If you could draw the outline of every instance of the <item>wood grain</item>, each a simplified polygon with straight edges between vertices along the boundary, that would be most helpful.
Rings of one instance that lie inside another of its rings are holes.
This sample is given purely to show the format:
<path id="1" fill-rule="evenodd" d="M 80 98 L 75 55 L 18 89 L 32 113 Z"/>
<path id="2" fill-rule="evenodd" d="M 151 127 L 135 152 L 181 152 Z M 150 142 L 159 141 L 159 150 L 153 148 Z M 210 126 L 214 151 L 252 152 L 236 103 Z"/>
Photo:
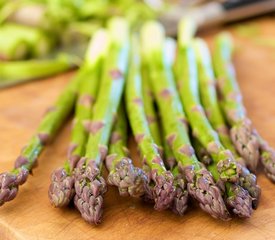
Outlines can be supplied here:
<path id="1" fill-rule="evenodd" d="M 104 213 L 104 223 L 97 227 L 91 226 L 82 220 L 79 214 L 73 207 L 62 210 L 52 208 L 47 197 L 50 173 L 56 167 L 60 166 L 65 157 L 70 133 L 68 124 L 60 133 L 56 140 L 48 147 L 39 159 L 39 167 L 34 170 L 34 176 L 29 178 L 28 182 L 21 188 L 18 196 L 14 201 L 6 204 L 0 208 L 0 240 L 63 240 L 77 240 L 130 239 L 148 239 L 152 240 L 159 239 L 187 239 L 202 240 L 206 239 L 219 240 L 225 239 L 230 240 L 241 239 L 260 240 L 275 239 L 275 186 L 265 178 L 261 170 L 259 170 L 259 182 L 262 188 L 262 196 L 259 208 L 254 213 L 251 219 L 246 220 L 234 219 L 229 222 L 223 222 L 213 219 L 203 212 L 197 206 L 191 206 L 187 214 L 183 217 L 179 217 L 168 211 L 160 212 L 154 211 L 151 205 L 144 204 L 138 200 L 120 197 L 115 188 L 110 187 L 106 197 Z M 6 89 L 0 91 L 0 171 L 4 171 L 13 167 L 13 161 L 17 156 L 20 150 L 33 133 L 46 108 L 54 101 L 61 90 L 69 80 L 73 73 L 69 73 L 62 76 Z M 244 97 L 244 101 L 250 116 L 259 132 L 275 147 L 275 48 L 257 45 L 253 39 L 246 38 L 235 35 L 238 46 L 235 61 L 238 77 Z M 274 19 L 267 18 L 253 22 L 260 27 L 260 36 L 275 37 L 275 28 Z M 204 37 L 211 42 L 212 33 L 203 33 Z M 135 159 L 138 154 L 132 153 Z M 131 148 L 134 152 L 132 143 Z"/>

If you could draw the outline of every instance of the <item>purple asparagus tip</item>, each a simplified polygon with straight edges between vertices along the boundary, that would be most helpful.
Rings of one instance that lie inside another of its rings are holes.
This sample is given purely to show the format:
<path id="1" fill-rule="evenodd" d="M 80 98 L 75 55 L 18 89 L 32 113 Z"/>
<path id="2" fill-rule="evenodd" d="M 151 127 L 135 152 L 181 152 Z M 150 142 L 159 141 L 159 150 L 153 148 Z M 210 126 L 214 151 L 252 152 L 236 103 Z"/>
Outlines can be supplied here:
<path id="1" fill-rule="evenodd" d="M 218 163 L 217 165 L 217 169 L 220 174 L 220 179 L 223 181 L 228 182 L 232 182 L 234 183 L 238 181 L 239 180 L 239 176 L 241 169 L 240 169 L 238 164 L 236 163 L 232 154 L 229 150 L 226 150 L 221 152 L 222 158 Z"/>
<path id="2" fill-rule="evenodd" d="M 18 170 L 17 174 L 13 173 L 9 173 L 7 172 L 0 174 L 0 206 L 1 206 L 6 202 L 13 200 L 16 196 L 18 192 L 19 185 L 21 185 L 26 182 L 29 172 L 27 169 L 23 168 L 18 168 Z"/>
<path id="3" fill-rule="evenodd" d="M 257 209 L 259 201 L 261 194 L 261 189 L 259 185 L 257 185 L 257 177 L 252 173 L 244 166 L 240 166 L 241 170 L 239 182 L 240 186 L 247 190 L 250 195 L 252 198 L 252 205 L 253 209 Z"/>
<path id="4" fill-rule="evenodd" d="M 114 185 L 118 187 L 120 195 L 122 196 L 126 196 L 139 197 L 143 195 L 144 195 L 145 191 L 144 186 L 147 181 L 147 177 L 143 171 L 139 168 L 135 167 L 132 163 L 131 159 L 127 158 L 122 158 L 120 162 L 117 163 L 115 167 L 109 174 L 108 178 L 108 182 L 110 185 Z"/>
<path id="5" fill-rule="evenodd" d="M 73 176 L 69 176 L 64 168 L 59 168 L 52 173 L 51 178 L 51 183 L 49 187 L 48 194 L 49 199 L 52 205 L 56 207 L 63 207 L 68 205 L 74 196 L 75 192 L 74 187 L 74 178 Z"/>
<path id="6" fill-rule="evenodd" d="M 231 219 L 228 211 L 223 200 L 220 190 L 216 185 L 210 172 L 209 172 L 204 168 L 200 168 L 199 170 L 195 170 L 193 166 L 183 168 L 183 172 L 186 178 L 187 182 L 187 188 L 189 193 L 192 197 L 198 201 L 201 208 L 208 213 L 213 217 L 226 221 Z"/>
<path id="7" fill-rule="evenodd" d="M 176 188 L 176 191 L 172 206 L 171 207 L 172 211 L 177 214 L 181 216 L 183 216 L 187 209 L 188 205 L 188 193 L 186 184 L 184 179 L 182 175 L 180 174 L 178 174 L 174 179 L 174 184 Z"/>
<path id="8" fill-rule="evenodd" d="M 234 184 L 230 186 L 230 192 L 232 192 L 231 197 L 230 195 L 227 199 L 227 205 L 232 209 L 233 213 L 242 218 L 247 218 L 251 217 L 252 213 L 252 199 L 247 190 L 243 189 L 243 188 L 236 184 Z"/>
<path id="9" fill-rule="evenodd" d="M 106 182 L 102 176 L 98 167 L 94 161 L 89 161 L 88 165 L 85 166 L 86 158 L 82 158 L 79 162 L 76 169 L 75 176 L 75 191 L 76 193 L 74 197 L 74 203 L 77 208 L 80 212 L 82 216 L 88 223 L 93 224 L 97 224 L 101 223 L 103 212 L 103 197 L 107 190 Z"/>
<path id="10" fill-rule="evenodd" d="M 246 162 L 246 164 L 251 171 L 255 172 L 258 163 L 259 157 L 259 143 L 253 129 L 251 121 L 248 119 L 244 119 L 244 120 L 234 126 L 230 129 L 230 134 L 232 141 L 238 152 L 244 159 Z"/>
<path id="11" fill-rule="evenodd" d="M 260 158 L 261 162 L 264 167 L 265 173 L 268 178 L 273 182 L 275 182 L 275 149 L 274 149 L 268 145 L 269 144 L 265 141 L 259 136 L 260 148 Z"/>
<path id="12" fill-rule="evenodd" d="M 176 192 L 175 191 L 175 187 L 173 182 L 174 178 L 171 172 L 169 171 L 164 171 L 163 173 L 159 174 L 158 174 L 156 170 L 152 170 L 147 178 L 151 180 L 146 184 L 145 185 L 145 190 L 146 192 L 144 196 L 144 200 L 150 202 L 152 198 L 153 199 L 155 204 L 154 208 L 159 211 L 167 209 L 171 206 Z"/>

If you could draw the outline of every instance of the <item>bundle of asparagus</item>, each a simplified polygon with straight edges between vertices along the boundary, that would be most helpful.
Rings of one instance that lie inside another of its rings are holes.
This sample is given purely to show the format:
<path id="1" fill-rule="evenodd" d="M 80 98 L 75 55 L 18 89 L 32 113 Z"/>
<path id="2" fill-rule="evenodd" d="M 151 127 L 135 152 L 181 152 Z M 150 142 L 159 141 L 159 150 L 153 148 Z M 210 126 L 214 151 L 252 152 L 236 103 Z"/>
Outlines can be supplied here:
<path id="1" fill-rule="evenodd" d="M 245 112 L 231 61 L 233 44 L 228 34 L 219 34 L 215 42 L 212 67 L 211 55 L 206 43 L 201 39 L 194 39 L 195 27 L 189 20 L 183 19 L 180 24 L 178 41 L 166 38 L 163 27 L 158 22 L 150 21 L 143 25 L 139 34 L 131 35 L 128 22 L 124 18 L 116 17 L 109 21 L 106 29 L 99 29 L 94 33 L 86 52 L 85 60 L 74 78 L 63 91 L 54 106 L 49 109 L 40 124 L 37 131 L 15 162 L 15 167 L 11 171 L 0 174 L 0 205 L 15 198 L 19 188 L 27 179 L 45 145 L 54 138 L 58 130 L 65 122 L 71 112 L 75 108 L 71 139 L 68 149 L 68 156 L 62 167 L 53 171 L 48 193 L 51 204 L 56 207 L 65 207 L 73 200 L 82 217 L 91 224 L 98 224 L 102 221 L 104 196 L 107 190 L 107 183 L 117 188 L 121 196 L 139 197 L 153 203 L 156 210 L 170 209 L 178 215 L 184 215 L 188 207 L 188 197 L 192 198 L 202 209 L 213 217 L 226 221 L 231 219 L 231 213 L 244 218 L 250 217 L 253 209 L 257 208 L 261 192 L 256 176 L 249 170 L 255 170 L 258 160 L 261 159 L 268 177 L 275 180 L 275 151 L 264 141 L 253 127 Z M 127 147 L 128 133 L 128 121 L 136 142 L 140 157 L 142 169 L 135 166 Z M 104 165 L 109 173 L 106 181 L 103 175 Z M 218 96 L 222 96 L 222 102 L 218 101 Z"/>

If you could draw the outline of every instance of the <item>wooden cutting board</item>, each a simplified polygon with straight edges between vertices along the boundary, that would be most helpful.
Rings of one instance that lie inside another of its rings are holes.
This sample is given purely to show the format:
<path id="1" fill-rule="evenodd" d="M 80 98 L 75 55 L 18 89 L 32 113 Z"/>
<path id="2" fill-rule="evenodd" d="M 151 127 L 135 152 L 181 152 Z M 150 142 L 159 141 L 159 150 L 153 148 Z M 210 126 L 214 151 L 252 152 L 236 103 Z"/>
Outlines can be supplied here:
<path id="1" fill-rule="evenodd" d="M 258 174 L 259 183 L 262 188 L 262 197 L 258 210 L 254 212 L 251 219 L 244 220 L 236 218 L 229 222 L 221 222 L 210 217 L 195 206 L 191 206 L 185 216 L 179 217 L 169 211 L 159 212 L 153 210 L 152 206 L 143 203 L 139 200 L 119 197 L 116 188 L 110 187 L 105 199 L 104 220 L 100 226 L 91 226 L 82 220 L 79 213 L 72 207 L 65 209 L 54 209 L 50 204 L 47 197 L 50 173 L 55 168 L 61 165 L 65 158 L 70 134 L 70 125 L 68 124 L 60 133 L 56 140 L 48 147 L 39 159 L 39 167 L 34 170 L 34 174 L 20 190 L 18 197 L 0 208 L 0 240 L 60 240 L 133 239 L 188 239 L 201 240 L 208 239 L 219 240 L 248 239 L 252 240 L 275 239 L 275 185 L 265 178 L 260 168 Z M 34 132 L 46 108 L 53 103 L 61 90 L 69 80 L 73 73 L 6 89 L 0 91 L 0 172 L 13 168 L 13 162 L 22 147 Z M 273 45 L 268 46 L 254 37 L 242 36 L 245 35 L 231 26 L 238 46 L 235 62 L 239 82 L 249 114 L 259 132 L 275 147 L 275 49 Z M 267 18 L 252 22 L 258 28 L 260 37 L 273 38 L 275 44 L 275 19 Z M 212 32 L 202 34 L 211 42 Z M 135 148 L 131 145 L 133 158 L 137 159 Z"/>

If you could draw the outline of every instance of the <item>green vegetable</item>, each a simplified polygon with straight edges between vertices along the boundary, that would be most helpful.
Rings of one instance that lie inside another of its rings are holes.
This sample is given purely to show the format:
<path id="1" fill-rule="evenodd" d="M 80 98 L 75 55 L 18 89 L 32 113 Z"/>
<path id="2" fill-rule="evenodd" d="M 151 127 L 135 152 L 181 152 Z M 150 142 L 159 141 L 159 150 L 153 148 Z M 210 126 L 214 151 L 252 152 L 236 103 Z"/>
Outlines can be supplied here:
<path id="1" fill-rule="evenodd" d="M 72 110 L 75 102 L 77 90 L 79 83 L 79 79 L 75 77 L 63 91 L 57 100 L 53 107 L 49 108 L 46 114 L 43 118 L 38 127 L 37 132 L 29 141 L 25 147 L 22 150 L 20 155 L 15 162 L 15 166 L 13 170 L 0 174 L 0 205 L 3 205 L 5 202 L 10 201 L 16 197 L 18 190 L 19 186 L 26 182 L 28 176 L 31 171 L 36 164 L 38 158 L 45 146 L 56 134 L 59 128 L 63 125 L 65 121 L 68 117 Z"/>
<path id="2" fill-rule="evenodd" d="M 179 92 L 183 105 L 185 111 L 193 133 L 198 139 L 205 149 L 206 149 L 213 160 L 215 165 L 217 165 L 217 169 L 220 174 L 220 178 L 224 181 L 237 182 L 239 178 L 239 169 L 231 152 L 224 147 L 220 141 L 217 132 L 212 127 L 207 118 L 203 108 L 200 102 L 196 62 L 194 49 L 190 41 L 179 42 L 178 43 L 178 51 L 176 65 L 176 78 Z M 180 35 L 184 35 L 185 31 L 179 31 L 179 39 L 186 39 Z"/>
<path id="3" fill-rule="evenodd" d="M 228 129 L 226 125 L 221 111 L 219 107 L 217 94 L 216 91 L 216 83 L 213 70 L 212 69 L 211 57 L 206 43 L 201 39 L 197 39 L 194 41 L 194 45 L 196 53 L 196 57 L 198 69 L 198 74 L 200 94 L 201 100 L 209 121 L 215 130 L 216 130 L 223 145 L 232 152 L 236 160 L 240 163 L 239 166 L 241 170 L 240 175 L 240 181 L 239 179 L 240 186 L 247 190 L 253 199 L 253 207 L 256 208 L 258 204 L 261 192 L 260 188 L 257 184 L 257 179 L 255 175 L 249 172 L 249 171 L 245 166 L 242 158 L 240 158 L 233 145 L 230 138 Z"/>
<path id="4" fill-rule="evenodd" d="M 220 175 L 215 164 L 210 164 L 212 161 L 211 157 L 206 150 L 200 143 L 197 138 L 193 137 L 192 140 L 192 144 L 194 147 L 197 155 L 201 162 L 207 165 L 208 170 L 211 172 L 218 186 L 223 190 L 224 196 L 225 201 L 228 208 L 232 210 L 233 213 L 242 218 L 249 218 L 252 213 L 252 198 L 249 194 L 247 190 L 240 185 L 248 186 L 242 183 L 242 177 L 239 179 L 241 184 L 237 183 L 234 184 L 229 182 L 224 182 L 220 181 Z"/>
<path id="5" fill-rule="evenodd" d="M 160 112 L 162 125 L 164 129 L 165 137 L 178 163 L 179 168 L 186 178 L 188 193 L 199 202 L 201 208 L 210 214 L 211 216 L 225 220 L 229 219 L 229 214 L 222 199 L 221 192 L 215 184 L 211 174 L 200 164 L 195 155 L 189 139 L 185 116 L 183 110 L 175 85 L 172 73 L 172 70 L 163 59 L 163 52 L 165 35 L 162 26 L 156 22 L 148 22 L 141 28 L 142 47 L 146 53 L 146 57 L 150 63 L 150 69 L 149 67 L 151 84 L 158 108 Z"/>
<path id="6" fill-rule="evenodd" d="M 51 179 L 51 185 L 50 183 L 48 194 L 51 204 L 56 207 L 63 207 L 68 205 L 75 194 L 74 187 L 74 180 L 73 171 L 77 163 L 84 154 L 85 152 L 85 147 L 88 135 L 86 124 L 90 121 L 92 114 L 92 110 L 97 94 L 101 70 L 101 66 L 105 57 L 108 47 L 108 36 L 105 30 L 98 30 L 92 39 L 87 51 L 86 58 L 76 77 L 80 79 L 80 84 L 78 94 L 78 99 L 76 105 L 75 116 L 73 122 L 72 134 L 70 144 L 68 150 L 68 157 L 62 168 L 59 168 L 52 172 Z"/>
<path id="7" fill-rule="evenodd" d="M 26 82 L 36 79 L 50 77 L 50 76 L 64 72 L 70 69 L 75 66 L 75 61 L 73 56 L 65 54 L 60 54 L 51 58 L 38 60 L 38 59 L 23 61 L 6 61 L 0 62 L 0 88 L 7 87 Z"/>
<path id="8" fill-rule="evenodd" d="M 259 145 L 256 134 L 254 132 L 251 121 L 247 118 L 245 108 L 243 104 L 242 97 L 236 78 L 234 68 L 232 61 L 233 43 L 229 34 L 225 33 L 221 33 L 216 37 L 214 47 L 213 61 L 215 72 L 217 79 L 218 88 L 221 98 L 221 106 L 227 122 L 230 126 L 230 133 L 232 141 L 238 152 L 244 159 L 249 169 L 255 172 L 259 159 Z"/>
<path id="9" fill-rule="evenodd" d="M 106 164 L 108 171 L 109 169 L 108 182 L 109 184 L 117 186 L 121 196 L 128 196 L 139 197 L 145 194 L 144 184 L 147 181 L 145 173 L 141 169 L 134 166 L 131 159 L 129 157 L 129 152 L 127 148 L 127 121 L 125 113 L 122 104 L 121 105 L 118 114 L 117 119 L 114 126 L 109 145 L 109 154 L 106 159 Z"/>
<path id="10" fill-rule="evenodd" d="M 170 205 L 173 199 L 175 192 L 172 173 L 166 170 L 161 157 L 159 153 L 159 149 L 154 140 L 151 134 L 145 111 L 145 102 L 143 101 L 142 88 L 142 83 L 140 69 L 140 58 L 137 49 L 139 49 L 138 42 L 136 41 L 135 45 L 132 47 L 133 51 L 130 63 L 126 87 L 126 103 L 128 116 L 132 130 L 141 153 L 146 170 L 145 170 L 148 175 L 149 181 L 147 188 L 147 195 L 153 199 L 155 203 L 155 209 L 160 210 L 167 209 Z"/>
<path id="11" fill-rule="evenodd" d="M 128 61 L 129 45 L 129 30 L 127 21 L 125 19 L 116 17 L 110 20 L 108 24 L 108 31 L 110 34 L 111 41 L 104 67 L 97 100 L 95 104 L 92 119 L 89 125 L 89 132 L 90 132 L 86 148 L 85 157 L 79 161 L 76 169 L 75 178 L 76 178 L 75 185 L 76 194 L 74 198 L 75 205 L 85 220 L 90 223 L 99 224 L 102 218 L 103 196 L 107 190 L 106 183 L 102 176 L 102 165 L 108 151 L 108 145 L 114 120 L 116 116 L 123 90 Z"/>

